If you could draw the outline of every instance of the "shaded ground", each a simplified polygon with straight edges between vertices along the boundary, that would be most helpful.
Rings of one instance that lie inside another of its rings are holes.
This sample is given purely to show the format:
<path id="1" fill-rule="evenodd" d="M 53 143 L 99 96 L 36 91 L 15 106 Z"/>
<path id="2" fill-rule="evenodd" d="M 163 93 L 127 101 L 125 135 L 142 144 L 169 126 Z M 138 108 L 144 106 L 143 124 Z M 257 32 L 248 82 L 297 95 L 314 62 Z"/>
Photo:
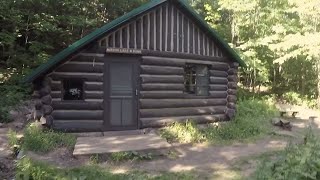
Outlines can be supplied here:
<path id="1" fill-rule="evenodd" d="M 11 156 L 11 152 L 9 147 L 8 144 L 7 136 L 8 128 L 0 128 L 0 177 L 4 179 L 8 179 L 12 177 L 13 177 L 14 164 L 13 162 L 14 158 Z"/>
<path id="2" fill-rule="evenodd" d="M 276 140 L 266 138 L 254 143 L 246 144 L 237 144 L 225 146 L 207 146 L 202 144 L 191 146 L 193 145 L 187 145 L 179 146 L 175 148 L 178 154 L 176 159 L 161 159 L 150 161 L 143 161 L 136 163 L 129 163 L 123 164 L 117 167 L 111 166 L 111 168 L 113 167 L 115 171 L 122 172 L 131 169 L 137 169 L 146 171 L 150 172 L 159 171 L 157 172 L 166 171 L 174 172 L 191 171 L 196 171 L 208 177 L 212 177 L 213 176 L 217 177 L 226 175 L 231 177 L 229 178 L 236 178 L 232 174 L 232 166 L 233 162 L 239 158 L 244 157 L 255 155 L 271 151 L 282 149 L 287 145 L 287 141 L 282 139 Z M 110 168 L 107 163 L 103 165 Z M 225 179 L 229 177 L 219 177 Z"/>
<path id="3" fill-rule="evenodd" d="M 10 119 L 14 119 L 14 121 L 10 123 L 6 124 L 2 124 L 0 127 L 0 179 L 13 179 L 14 175 L 14 166 L 15 166 L 14 162 L 15 158 L 9 146 L 7 134 L 8 135 L 9 128 L 18 132 L 22 131 L 27 118 L 26 116 L 29 116 L 31 112 L 33 105 L 31 101 L 27 101 L 23 103 L 22 102 L 21 106 L 17 107 L 9 113 L 10 115 Z"/>
<path id="4" fill-rule="evenodd" d="M 248 177 L 253 171 L 254 173 L 258 161 L 253 158 L 262 154 L 271 152 L 283 149 L 291 140 L 300 141 L 305 131 L 305 127 L 311 125 L 317 134 L 320 132 L 320 124 L 318 116 L 318 112 L 299 107 L 299 113 L 297 118 L 293 119 L 289 119 L 293 125 L 292 131 L 283 131 L 275 128 L 275 131 L 278 136 L 269 136 L 251 143 L 237 143 L 230 145 L 207 145 L 203 144 L 191 145 L 174 145 L 173 158 L 164 157 L 151 160 L 152 161 L 140 161 L 120 163 L 105 162 L 99 165 L 101 166 L 110 169 L 115 173 L 127 172 L 127 171 L 136 169 L 153 173 L 159 173 L 163 171 L 179 172 L 184 171 L 192 171 L 199 172 L 204 179 L 205 177 L 219 179 L 236 179 L 242 177 Z M 59 167 L 75 167 L 90 163 L 90 157 L 82 157 L 74 158 L 71 151 L 64 148 L 62 148 L 48 154 L 37 154 L 29 152 L 26 154 L 33 159 L 48 162 Z M 0 162 L 10 161 L 7 164 L 12 164 L 12 158 L 6 153 L 8 149 L 6 140 L 7 128 L 0 128 Z M 9 174 L 12 173 L 11 166 L 9 165 Z"/>

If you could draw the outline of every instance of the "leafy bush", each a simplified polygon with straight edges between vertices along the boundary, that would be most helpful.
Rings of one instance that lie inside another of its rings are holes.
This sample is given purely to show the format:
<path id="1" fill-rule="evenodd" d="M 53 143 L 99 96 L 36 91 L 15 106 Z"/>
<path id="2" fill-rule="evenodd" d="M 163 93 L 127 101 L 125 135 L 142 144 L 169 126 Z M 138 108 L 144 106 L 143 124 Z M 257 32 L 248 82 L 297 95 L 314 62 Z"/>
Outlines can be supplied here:
<path id="1" fill-rule="evenodd" d="M 17 163 L 16 173 L 16 180 L 25 179 L 39 180 L 52 179 L 61 179 L 66 180 L 81 179 L 88 180 L 95 179 L 99 180 L 110 179 L 124 180 L 128 179 L 137 180 L 144 179 L 157 180 L 161 180 L 182 179 L 191 180 L 196 178 L 193 173 L 163 173 L 157 176 L 151 175 L 141 172 L 129 172 L 125 174 L 114 174 L 109 171 L 95 165 L 87 166 L 76 168 L 71 169 L 67 168 L 64 169 L 56 168 L 47 164 L 35 161 L 33 161 L 28 158 L 24 158 Z"/>
<path id="2" fill-rule="evenodd" d="M 0 100 L 1 104 L 0 109 L 0 123 L 9 122 L 13 120 L 9 118 L 9 113 L 10 109 L 18 104 L 22 101 L 28 98 L 28 94 L 30 94 L 30 87 L 28 86 L 18 85 L 18 80 L 15 80 L 15 82 L 12 82 L 13 80 L 12 81 L 4 83 L 0 83 Z"/>
<path id="3" fill-rule="evenodd" d="M 246 99 L 249 99 L 256 96 L 258 94 L 249 91 L 249 90 L 242 87 L 238 87 L 237 92 L 237 96 L 240 97 L 238 98 L 242 100 Z"/>
<path id="4" fill-rule="evenodd" d="M 256 137 L 260 135 L 268 133 L 272 126 L 270 122 L 270 119 L 277 114 L 277 110 L 270 102 L 262 100 L 250 99 L 252 100 L 240 100 L 238 103 L 238 108 L 236 117 L 231 122 L 221 125 L 217 127 L 212 126 L 201 130 L 198 128 L 196 124 L 191 121 L 187 121 L 186 123 L 175 123 L 172 125 L 165 128 L 160 132 L 162 136 L 169 140 L 176 140 L 180 142 L 187 143 L 194 143 L 204 141 L 211 142 L 220 141 L 241 140 Z"/>
<path id="5" fill-rule="evenodd" d="M 301 99 L 299 94 L 295 92 L 289 91 L 291 92 L 287 92 L 282 95 L 284 96 L 282 96 L 284 101 L 290 104 L 298 105 L 302 105 L 302 101 L 304 100 Z"/>
<path id="6" fill-rule="evenodd" d="M 18 136 L 17 138 L 17 133 L 11 129 L 10 128 L 7 135 L 8 139 L 8 142 L 11 147 L 15 146 L 13 145 L 18 145 L 19 143 Z"/>
<path id="7" fill-rule="evenodd" d="M 286 103 L 294 105 L 306 106 L 310 108 L 313 108 L 317 107 L 317 102 L 315 96 L 314 98 L 310 98 L 306 96 L 303 96 L 298 93 L 291 91 L 289 92 L 287 92 L 282 95 L 282 100 Z"/>
<path id="8" fill-rule="evenodd" d="M 33 125 L 29 125 L 25 130 L 24 132 L 24 136 L 22 148 L 33 151 L 38 152 L 47 152 L 56 148 L 63 147 L 73 148 L 73 145 L 74 147 L 76 141 L 76 137 L 73 135 L 64 133 L 56 132 L 52 130 L 46 130 L 44 131 L 38 127 Z"/>
<path id="9" fill-rule="evenodd" d="M 177 140 L 182 143 L 198 142 L 205 141 L 204 136 L 200 129 L 198 129 L 197 125 L 192 120 L 188 120 L 184 123 L 174 123 L 171 125 L 160 131 L 162 137 L 166 138 L 169 141 L 173 141 Z"/>
<path id="10" fill-rule="evenodd" d="M 313 180 L 320 179 L 320 145 L 319 138 L 315 136 L 311 133 L 306 134 L 305 140 L 303 144 L 289 144 L 283 154 L 276 162 L 264 161 L 262 163 L 254 175 L 254 179 L 284 179 L 282 180 L 289 179 L 300 179 Z"/>
<path id="11" fill-rule="evenodd" d="M 206 137 L 210 140 L 238 140 L 250 138 L 258 136 L 262 134 L 268 133 L 272 126 L 269 120 L 276 115 L 277 111 L 275 107 L 270 103 L 266 101 L 253 99 L 251 100 L 246 100 L 238 101 L 237 112 L 236 117 L 229 123 L 223 125 L 217 128 L 210 128 L 205 131 Z"/>

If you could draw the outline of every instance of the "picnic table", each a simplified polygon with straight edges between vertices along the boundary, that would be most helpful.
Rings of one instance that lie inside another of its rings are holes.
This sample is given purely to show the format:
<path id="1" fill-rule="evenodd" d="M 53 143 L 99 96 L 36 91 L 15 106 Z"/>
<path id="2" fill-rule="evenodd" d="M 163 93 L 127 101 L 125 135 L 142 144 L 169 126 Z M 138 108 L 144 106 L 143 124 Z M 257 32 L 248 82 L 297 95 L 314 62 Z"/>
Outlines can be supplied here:
<path id="1" fill-rule="evenodd" d="M 293 109 L 287 109 L 283 110 L 280 110 L 280 116 L 282 117 L 286 114 L 290 115 L 295 118 L 298 113 L 298 111 Z"/>

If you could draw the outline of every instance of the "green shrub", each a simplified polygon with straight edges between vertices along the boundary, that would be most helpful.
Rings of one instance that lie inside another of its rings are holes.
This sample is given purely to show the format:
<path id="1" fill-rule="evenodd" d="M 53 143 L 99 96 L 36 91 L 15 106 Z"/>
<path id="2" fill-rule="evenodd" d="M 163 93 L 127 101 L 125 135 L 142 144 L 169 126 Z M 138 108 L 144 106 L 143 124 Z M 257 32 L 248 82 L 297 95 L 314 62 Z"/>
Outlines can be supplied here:
<path id="1" fill-rule="evenodd" d="M 319 138 L 314 136 L 312 133 L 306 135 L 304 143 L 300 144 L 289 144 L 284 152 L 279 159 L 274 162 L 267 161 L 267 160 L 263 161 L 254 175 L 254 179 L 271 179 L 269 180 L 278 179 L 300 179 L 313 180 L 320 179 L 320 145 Z"/>
<path id="2" fill-rule="evenodd" d="M 295 105 L 302 105 L 303 100 L 301 99 L 299 94 L 295 92 L 289 91 L 291 92 L 287 92 L 282 95 L 283 100 L 287 103 Z"/>
<path id="3" fill-rule="evenodd" d="M 249 91 L 249 90 L 242 87 L 238 87 L 237 92 L 237 96 L 240 97 L 238 98 L 242 100 L 251 98 L 257 95 L 258 94 Z"/>
<path id="4" fill-rule="evenodd" d="M 186 143 L 195 143 L 204 141 L 211 142 L 221 141 L 240 140 L 256 137 L 260 135 L 268 133 L 271 130 L 272 126 L 269 120 L 276 115 L 277 111 L 274 105 L 270 102 L 264 100 L 250 99 L 248 100 L 238 100 L 238 106 L 236 117 L 230 122 L 221 125 L 217 127 L 211 126 L 207 128 L 203 129 L 199 129 L 196 124 L 191 121 L 187 121 L 186 123 L 176 123 L 163 129 L 161 132 L 161 136 L 171 141 L 177 140 L 175 141 Z"/>
<path id="5" fill-rule="evenodd" d="M 6 123 L 12 121 L 12 119 L 9 119 L 9 113 L 10 109 L 11 109 L 18 104 L 29 97 L 28 95 L 30 92 L 30 87 L 28 86 L 24 86 L 12 84 L 1 84 L 0 82 L 0 100 L 1 104 L 0 109 L 0 123 Z"/>
<path id="6" fill-rule="evenodd" d="M 188 120 L 184 123 L 174 123 L 171 125 L 160 131 L 162 137 L 166 138 L 169 141 L 178 141 L 182 143 L 187 143 L 194 142 L 192 143 L 200 142 L 205 140 L 205 138 L 201 130 L 199 130 L 196 123 L 195 124 L 192 120 Z"/>
<path id="7" fill-rule="evenodd" d="M 24 138 L 22 148 L 33 151 L 38 152 L 47 152 L 56 148 L 63 147 L 73 148 L 75 144 L 76 138 L 74 135 L 64 133 L 56 132 L 52 130 L 46 130 L 44 131 L 38 127 L 33 125 L 30 125 L 25 129 L 24 134 Z"/>
<path id="8" fill-rule="evenodd" d="M 282 95 L 282 100 L 286 103 L 294 105 L 305 106 L 309 107 L 310 108 L 316 108 L 317 106 L 317 102 L 316 97 L 311 97 L 303 96 L 298 93 L 291 91 L 289 92 L 287 92 Z"/>
<path id="9" fill-rule="evenodd" d="M 19 144 L 19 139 L 18 141 L 17 133 L 11 129 L 10 128 L 7 135 L 8 139 L 9 145 L 12 147 Z"/>
<path id="10" fill-rule="evenodd" d="M 253 100 L 246 100 L 238 101 L 237 112 L 236 116 L 230 123 L 224 124 L 217 128 L 213 128 L 215 127 L 210 128 L 205 131 L 206 137 L 210 140 L 214 141 L 215 140 L 238 140 L 251 138 L 256 137 L 260 135 L 268 133 L 272 127 L 272 126 L 269 120 L 277 114 L 277 110 L 273 105 L 268 102 L 261 100 L 251 99 Z"/>

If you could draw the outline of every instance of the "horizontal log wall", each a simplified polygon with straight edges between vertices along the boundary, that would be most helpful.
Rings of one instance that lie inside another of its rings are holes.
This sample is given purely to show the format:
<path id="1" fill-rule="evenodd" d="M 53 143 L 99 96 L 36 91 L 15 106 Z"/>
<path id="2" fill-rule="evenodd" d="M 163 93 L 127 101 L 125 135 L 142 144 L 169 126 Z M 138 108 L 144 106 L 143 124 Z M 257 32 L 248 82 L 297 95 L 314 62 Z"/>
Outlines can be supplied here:
<path id="1" fill-rule="evenodd" d="M 115 48 L 128 48 L 144 50 L 148 50 L 166 52 L 173 52 L 189 54 L 195 54 L 205 56 L 218 57 L 222 57 L 225 55 L 218 46 L 220 46 L 212 39 L 216 39 L 209 35 L 203 27 L 199 27 L 195 20 L 191 18 L 170 2 L 165 2 L 154 9 L 142 15 L 137 17 L 132 21 L 123 25 L 117 29 L 101 38 L 98 42 L 100 47 Z M 167 64 L 171 66 L 175 64 Z M 157 62 L 150 62 L 153 63 Z"/>
<path id="2" fill-rule="evenodd" d="M 225 106 L 209 106 L 205 107 L 186 107 L 180 108 L 182 107 L 176 108 L 169 108 L 149 109 L 144 109 L 140 110 L 140 115 L 142 118 L 155 117 L 173 117 L 177 116 L 194 115 L 203 115 L 220 114 L 224 114 L 225 108 Z"/>
<path id="3" fill-rule="evenodd" d="M 220 62 L 212 60 L 203 60 L 179 58 L 155 56 L 147 55 L 149 56 L 143 56 L 141 62 L 141 72 L 140 77 L 141 81 L 140 94 L 140 119 L 143 127 L 154 126 L 161 126 L 168 123 L 176 121 L 184 121 L 187 119 L 193 119 L 199 123 L 212 122 L 225 119 L 227 109 L 229 92 L 235 94 L 228 87 L 228 83 L 231 78 L 228 73 L 229 67 L 230 66 L 228 62 Z M 192 94 L 185 93 L 184 78 L 184 68 L 187 63 L 202 64 L 207 65 L 209 68 L 210 79 L 208 88 L 209 94 L 208 96 L 199 96 Z"/>
<path id="4" fill-rule="evenodd" d="M 52 98 L 52 102 L 51 105 L 53 109 L 52 113 L 53 121 L 53 127 L 56 129 L 72 131 L 75 130 L 81 131 L 82 130 L 89 131 L 98 130 L 103 127 L 103 109 L 104 111 L 103 101 L 104 91 L 103 84 L 104 64 L 102 58 L 105 55 L 95 54 L 90 54 L 80 54 L 58 67 L 48 76 L 52 78 L 51 85 L 52 90 L 50 94 Z M 83 100 L 73 101 L 63 100 L 64 93 L 63 82 L 66 79 L 72 79 L 74 78 L 83 80 Z"/>
<path id="5" fill-rule="evenodd" d="M 160 127 L 164 126 L 169 125 L 174 122 L 186 122 L 187 120 L 191 120 L 199 124 L 210 123 L 220 121 L 222 121 L 226 119 L 226 115 L 224 114 L 213 114 L 215 115 L 210 115 L 192 116 L 188 116 L 170 117 L 144 118 L 140 118 L 142 128 L 153 127 Z"/>
<path id="6" fill-rule="evenodd" d="M 237 64 L 225 62 L 220 62 L 212 60 L 183 59 L 169 57 L 143 56 L 141 61 L 140 72 L 140 105 L 139 114 L 142 127 L 148 127 L 161 126 L 168 123 L 176 121 L 182 122 L 188 119 L 194 120 L 198 123 L 203 123 L 219 121 L 234 117 L 236 109 L 237 68 Z M 45 100 L 50 102 L 53 109 L 51 116 L 54 118 L 54 127 L 57 129 L 84 128 L 102 128 L 104 107 L 103 102 L 103 74 L 101 70 L 104 66 L 99 61 L 96 69 L 92 69 L 82 72 L 77 72 L 85 69 L 82 65 L 88 65 L 92 68 L 92 57 L 88 56 L 80 56 L 65 64 L 68 66 L 61 66 L 49 76 L 53 79 L 51 82 L 50 99 Z M 187 63 L 195 63 L 198 62 L 209 66 L 209 96 L 198 96 L 185 93 L 184 80 L 184 68 Z M 72 102 L 63 100 L 63 79 L 72 77 L 84 80 L 83 90 L 85 99 L 82 101 Z M 73 70 L 69 64 L 82 64 Z M 48 112 L 51 111 L 49 107 Z"/>
<path id="7" fill-rule="evenodd" d="M 101 110 L 54 110 L 52 113 L 53 116 L 55 120 L 76 120 L 74 121 L 81 120 L 103 120 L 103 111 Z"/>
<path id="8" fill-rule="evenodd" d="M 227 104 L 227 100 L 224 98 L 220 99 L 140 99 L 140 106 L 142 109 L 146 109 L 165 108 L 194 107 L 219 106 L 226 106 Z"/>
<path id="9" fill-rule="evenodd" d="M 141 78 L 141 82 L 144 83 L 184 83 L 184 79 L 183 75 L 142 75 L 140 76 Z"/>
<path id="10" fill-rule="evenodd" d="M 65 131 L 73 131 L 77 132 L 86 131 L 102 131 L 103 129 L 103 121 L 99 120 L 79 120 L 75 122 L 76 121 L 64 120 L 54 120 L 54 129 Z"/>

